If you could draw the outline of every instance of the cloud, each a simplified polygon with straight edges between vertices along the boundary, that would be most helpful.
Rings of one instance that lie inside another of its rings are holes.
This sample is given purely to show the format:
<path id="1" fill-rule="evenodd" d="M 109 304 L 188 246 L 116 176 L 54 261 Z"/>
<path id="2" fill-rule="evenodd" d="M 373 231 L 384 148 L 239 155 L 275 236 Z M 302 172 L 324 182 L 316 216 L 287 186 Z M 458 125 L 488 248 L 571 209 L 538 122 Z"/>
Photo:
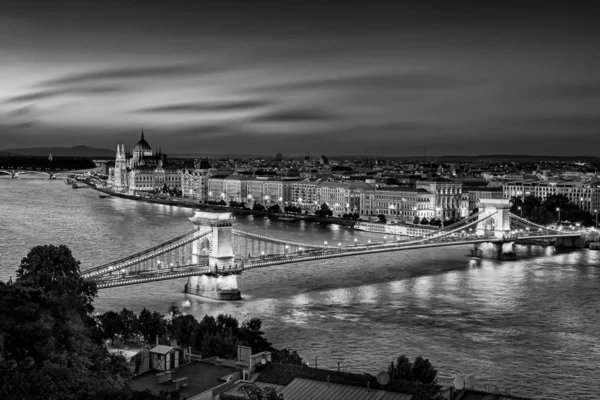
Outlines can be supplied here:
<path id="1" fill-rule="evenodd" d="M 235 100 L 233 101 L 203 102 L 183 103 L 145 108 L 140 109 L 135 112 L 148 113 L 185 113 L 208 112 L 214 112 L 241 111 L 268 106 L 272 104 L 271 102 L 264 100 Z"/>
<path id="2" fill-rule="evenodd" d="M 590 81 L 588 82 L 556 83 L 546 85 L 533 89 L 532 92 L 536 97 L 560 97 L 574 99 L 586 99 L 600 97 L 600 81 Z"/>
<path id="3" fill-rule="evenodd" d="M 44 81 L 38 84 L 39 87 L 43 87 L 59 85 L 67 85 L 103 82 L 107 80 L 125 80 L 154 78 L 175 77 L 211 73 L 224 70 L 223 68 L 198 64 L 175 64 L 173 65 L 152 66 L 140 67 L 127 67 L 101 70 L 78 73 Z"/>
<path id="4" fill-rule="evenodd" d="M 293 110 L 282 110 L 266 113 L 256 117 L 251 120 L 252 122 L 263 123 L 284 123 L 307 122 L 327 122 L 341 119 L 340 115 L 317 109 L 295 109 Z"/>
<path id="5" fill-rule="evenodd" d="M 73 95 L 78 96 L 99 95 L 103 95 L 124 92 L 126 88 L 111 86 L 104 86 L 100 87 L 75 87 L 60 89 L 46 90 L 42 90 L 12 97 L 5 101 L 8 103 L 15 103 L 32 102 L 60 96 Z"/>
<path id="6" fill-rule="evenodd" d="M 346 89 L 351 88 L 380 90 L 378 89 L 393 90 L 431 90 L 452 89 L 459 88 L 465 85 L 463 81 L 451 76 L 426 72 L 388 73 L 376 73 L 364 74 L 339 77 L 308 79 L 294 82 L 263 86 L 255 89 L 270 91 L 308 90 L 321 89 Z"/>

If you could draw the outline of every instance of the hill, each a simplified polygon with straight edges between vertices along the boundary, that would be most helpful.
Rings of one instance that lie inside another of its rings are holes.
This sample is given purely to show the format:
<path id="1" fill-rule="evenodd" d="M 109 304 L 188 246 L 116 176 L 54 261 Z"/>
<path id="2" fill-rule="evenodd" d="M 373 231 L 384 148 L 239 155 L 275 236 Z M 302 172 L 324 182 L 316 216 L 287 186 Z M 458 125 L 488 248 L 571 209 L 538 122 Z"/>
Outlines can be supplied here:
<path id="1" fill-rule="evenodd" d="M 51 154 L 54 156 L 77 157 L 115 157 L 115 151 L 113 150 L 98 148 L 94 148 L 81 145 L 80 146 L 68 147 L 43 147 L 23 148 L 5 149 L 0 151 L 0 154 L 9 153 L 3 155 L 18 155 L 41 156 L 47 156 Z"/>

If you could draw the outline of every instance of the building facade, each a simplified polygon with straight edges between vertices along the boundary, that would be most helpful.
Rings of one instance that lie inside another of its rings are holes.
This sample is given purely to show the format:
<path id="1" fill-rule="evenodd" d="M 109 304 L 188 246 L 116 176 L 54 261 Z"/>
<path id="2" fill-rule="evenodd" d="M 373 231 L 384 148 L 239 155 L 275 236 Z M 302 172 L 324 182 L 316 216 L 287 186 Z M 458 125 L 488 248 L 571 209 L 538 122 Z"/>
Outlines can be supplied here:
<path id="1" fill-rule="evenodd" d="M 177 167 L 166 164 L 167 156 L 159 152 L 156 155 L 144 137 L 144 132 L 142 131 L 141 138 L 136 144 L 132 152 L 130 153 L 126 151 L 124 144 L 118 145 L 115 161 L 115 165 L 109 169 L 108 176 L 108 184 L 114 191 L 125 193 L 133 194 L 137 192 L 147 192 L 161 190 L 166 186 L 170 190 L 182 190 L 182 171 Z"/>

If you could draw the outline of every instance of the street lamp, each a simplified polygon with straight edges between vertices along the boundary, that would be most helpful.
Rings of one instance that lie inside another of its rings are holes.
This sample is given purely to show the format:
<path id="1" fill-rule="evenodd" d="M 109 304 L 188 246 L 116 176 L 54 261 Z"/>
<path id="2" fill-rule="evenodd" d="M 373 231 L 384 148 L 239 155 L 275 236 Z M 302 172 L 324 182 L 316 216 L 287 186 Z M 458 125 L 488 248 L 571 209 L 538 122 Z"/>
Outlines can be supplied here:
<path id="1" fill-rule="evenodd" d="M 556 210 L 558 213 L 558 223 L 560 223 L 560 208 L 558 207 L 557 206 Z"/>
<path id="2" fill-rule="evenodd" d="M 520 215 L 522 218 L 522 207 L 520 206 L 518 206 L 518 210 L 520 211 Z"/>

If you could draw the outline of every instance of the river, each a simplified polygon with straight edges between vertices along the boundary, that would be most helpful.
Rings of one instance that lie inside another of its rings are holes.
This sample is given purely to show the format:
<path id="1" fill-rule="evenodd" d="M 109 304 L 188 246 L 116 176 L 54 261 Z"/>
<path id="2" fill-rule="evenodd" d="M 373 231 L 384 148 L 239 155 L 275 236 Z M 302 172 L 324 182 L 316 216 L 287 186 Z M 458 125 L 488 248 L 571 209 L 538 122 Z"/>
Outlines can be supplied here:
<path id="1" fill-rule="evenodd" d="M 258 317 L 262 319 L 267 337 L 277 346 L 297 349 L 304 359 L 321 367 L 337 368 L 339 362 L 343 370 L 376 374 L 400 354 L 427 356 L 439 371 L 440 383 L 448 385 L 456 374 L 474 375 L 480 385 L 492 384 L 516 394 L 541 399 L 598 399 L 600 385 L 594 378 L 600 360 L 600 252 L 591 250 L 555 251 L 551 248 L 517 247 L 518 261 L 508 262 L 485 260 L 477 263 L 466 257 L 468 246 L 458 247 L 418 250 L 343 258 L 263 268 L 244 272 L 237 281 L 244 298 L 241 302 L 217 302 L 181 293 L 185 279 L 102 290 L 94 305 L 99 312 L 126 307 L 137 312 L 143 307 L 164 312 L 172 302 L 199 319 L 206 314 L 228 313 L 240 319 Z M 0 178 L 0 280 L 8 279 L 31 247 L 42 244 L 67 244 L 85 269 L 139 251 L 190 230 L 192 209 L 143 203 L 119 198 L 102 198 L 92 189 L 73 189 L 62 182 L 29 177 L 20 179 Z M 287 223 L 249 216 L 237 218 L 233 225 L 239 229 L 309 243 L 351 243 L 382 239 L 376 234 L 356 231 L 335 225 L 328 226 L 306 222 Z"/>

